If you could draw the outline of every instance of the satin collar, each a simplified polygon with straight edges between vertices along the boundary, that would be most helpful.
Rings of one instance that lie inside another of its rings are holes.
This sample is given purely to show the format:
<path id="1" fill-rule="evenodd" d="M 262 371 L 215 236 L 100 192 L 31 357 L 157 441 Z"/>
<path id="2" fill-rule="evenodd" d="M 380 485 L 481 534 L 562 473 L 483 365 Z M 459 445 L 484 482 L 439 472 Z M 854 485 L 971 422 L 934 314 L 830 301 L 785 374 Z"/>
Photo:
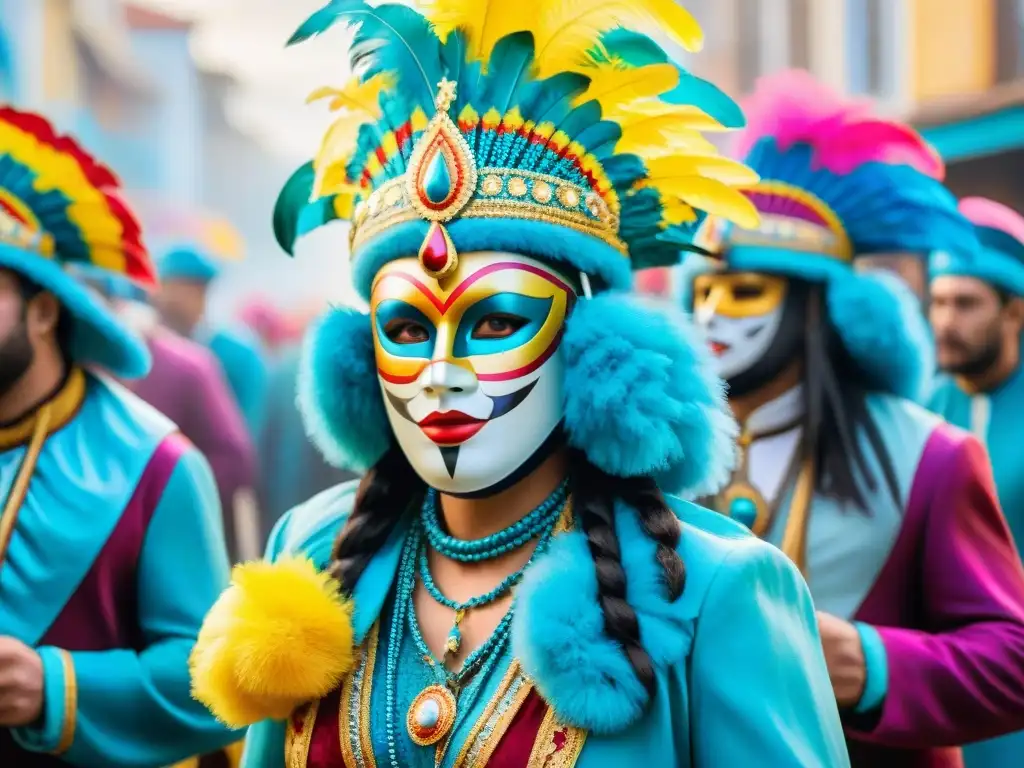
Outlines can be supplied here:
<path id="1" fill-rule="evenodd" d="M 28 443 L 32 436 L 40 409 L 45 405 L 50 404 L 50 419 L 46 434 L 50 435 L 62 428 L 76 415 L 84 400 L 86 392 L 86 376 L 81 368 L 74 367 L 70 371 L 63 385 L 48 399 L 40 403 L 27 414 L 18 420 L 8 425 L 0 426 L 0 451 L 7 451 Z"/>
<path id="2" fill-rule="evenodd" d="M 794 425 L 804 415 L 805 405 L 803 384 L 792 388 L 778 397 L 762 405 L 753 411 L 747 419 L 743 426 L 744 432 L 751 434 L 754 438 L 786 428 L 790 425 Z"/>

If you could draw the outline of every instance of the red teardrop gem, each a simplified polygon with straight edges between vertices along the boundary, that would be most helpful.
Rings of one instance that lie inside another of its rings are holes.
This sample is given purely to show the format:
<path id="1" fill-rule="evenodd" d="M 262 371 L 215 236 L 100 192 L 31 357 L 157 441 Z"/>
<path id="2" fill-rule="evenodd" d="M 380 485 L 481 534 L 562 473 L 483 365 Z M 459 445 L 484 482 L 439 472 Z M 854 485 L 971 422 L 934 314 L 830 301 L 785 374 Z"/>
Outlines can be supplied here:
<path id="1" fill-rule="evenodd" d="M 431 227 L 421 253 L 421 262 L 424 268 L 431 272 L 442 272 L 449 261 L 449 249 L 447 239 L 440 225 L 435 223 Z"/>

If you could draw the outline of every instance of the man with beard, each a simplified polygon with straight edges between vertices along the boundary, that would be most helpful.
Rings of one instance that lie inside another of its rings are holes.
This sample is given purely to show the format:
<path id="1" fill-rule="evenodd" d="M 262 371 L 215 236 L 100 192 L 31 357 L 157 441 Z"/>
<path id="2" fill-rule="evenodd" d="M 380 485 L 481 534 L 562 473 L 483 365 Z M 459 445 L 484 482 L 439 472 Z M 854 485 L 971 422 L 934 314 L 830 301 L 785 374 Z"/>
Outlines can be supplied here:
<path id="1" fill-rule="evenodd" d="M 164 765 L 225 746 L 233 737 L 191 699 L 187 660 L 203 616 L 226 583 L 228 573 L 216 491 L 208 464 L 165 417 L 112 381 L 85 368 L 96 365 L 126 379 L 145 375 L 151 361 L 147 350 L 67 268 L 76 263 L 110 270 L 144 283 L 154 279 L 137 222 L 120 199 L 117 178 L 39 116 L 0 107 L 0 523 L 0 765 L 33 768 L 67 765 Z"/>
<path id="2" fill-rule="evenodd" d="M 804 73 L 789 73 L 761 83 L 748 109 L 741 157 L 762 177 L 747 193 L 762 215 L 759 227 L 746 229 L 709 218 L 699 236 L 718 267 L 692 283 L 694 316 L 705 328 L 741 429 L 739 463 L 726 489 L 710 502 L 718 511 L 739 520 L 782 549 L 804 571 L 815 602 L 825 655 L 854 766 L 903 765 L 960 766 L 958 745 L 1015 731 L 1024 725 L 1024 574 L 996 499 L 987 456 L 975 439 L 914 404 L 934 370 L 926 324 L 917 299 L 894 277 L 858 271 L 856 262 L 867 254 L 900 252 L 926 255 L 942 244 L 951 254 L 968 255 L 977 247 L 974 231 L 940 181 L 942 162 L 911 128 L 874 117 L 863 104 L 846 103 Z"/>
<path id="3" fill-rule="evenodd" d="M 254 441 L 259 440 L 265 418 L 268 372 L 264 352 L 256 335 L 245 328 L 211 328 L 207 320 L 207 305 L 209 289 L 220 273 L 220 265 L 212 255 L 197 246 L 181 245 L 171 249 L 157 262 L 161 286 L 156 296 L 156 305 L 165 324 L 176 332 L 208 347 L 219 360 Z"/>
<path id="4" fill-rule="evenodd" d="M 970 431 L 988 448 L 1000 501 L 1020 553 L 1024 540 L 1024 453 L 1019 449 L 1024 428 L 1024 374 L 1021 369 L 1020 345 L 1024 314 L 1024 217 L 998 203 L 981 198 L 967 198 L 960 202 L 960 210 L 974 225 L 981 248 L 968 259 L 941 250 L 930 259 L 930 319 L 935 336 L 939 368 L 943 371 L 930 398 L 930 407 L 951 423 Z M 965 750 L 967 768 L 984 768 L 1014 764 L 1024 758 L 1024 733 L 971 746 Z"/>

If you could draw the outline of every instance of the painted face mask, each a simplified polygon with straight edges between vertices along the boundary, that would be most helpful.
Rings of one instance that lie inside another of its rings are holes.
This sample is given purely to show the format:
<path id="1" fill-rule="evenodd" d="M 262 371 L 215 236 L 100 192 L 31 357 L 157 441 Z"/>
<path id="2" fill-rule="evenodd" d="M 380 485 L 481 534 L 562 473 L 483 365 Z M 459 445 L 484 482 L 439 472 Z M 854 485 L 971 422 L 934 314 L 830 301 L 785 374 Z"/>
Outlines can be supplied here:
<path id="1" fill-rule="evenodd" d="M 736 378 L 754 367 L 770 350 L 782 324 L 787 287 L 786 279 L 761 274 L 744 272 L 699 275 L 694 282 L 694 319 L 704 328 L 711 348 L 716 357 L 719 376 L 728 381 Z"/>
<path id="2" fill-rule="evenodd" d="M 431 486 L 451 494 L 474 494 L 507 483 L 547 445 L 562 417 L 563 362 L 559 350 L 564 323 L 576 297 L 575 289 L 554 270 L 534 260 L 513 254 L 480 252 L 461 255 L 456 272 L 439 280 L 429 278 L 415 258 L 388 263 L 378 274 L 370 296 L 378 374 L 391 427 L 414 469 Z"/>

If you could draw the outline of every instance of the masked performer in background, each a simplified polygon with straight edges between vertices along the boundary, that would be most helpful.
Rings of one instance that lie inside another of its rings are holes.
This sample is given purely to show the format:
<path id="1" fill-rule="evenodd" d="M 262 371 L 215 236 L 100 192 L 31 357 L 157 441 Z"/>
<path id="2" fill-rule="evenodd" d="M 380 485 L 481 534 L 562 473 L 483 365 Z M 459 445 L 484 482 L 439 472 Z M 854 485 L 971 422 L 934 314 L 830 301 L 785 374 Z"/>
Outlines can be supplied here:
<path id="1" fill-rule="evenodd" d="M 693 312 L 706 329 L 729 389 L 730 404 L 741 425 L 741 462 L 716 506 L 781 548 L 804 571 L 815 602 L 834 690 L 843 715 L 853 765 L 960 766 L 959 744 L 1019 729 L 1024 717 L 1024 576 L 995 496 L 988 459 L 977 441 L 916 406 L 932 370 L 931 350 L 919 305 L 897 279 L 854 272 L 855 257 L 876 252 L 928 253 L 938 247 L 970 257 L 977 245 L 972 228 L 936 177 L 943 172 L 937 156 L 910 128 L 874 118 L 863 104 L 845 103 L 803 73 L 787 73 L 761 83 L 749 110 L 742 155 L 762 179 L 746 192 L 762 214 L 759 227 L 745 228 L 709 218 L 700 241 L 718 256 L 720 269 L 694 280 Z"/>
<path id="2" fill-rule="evenodd" d="M 299 392 L 311 430 L 334 460 L 371 469 L 360 486 L 340 485 L 287 514 L 270 539 L 270 563 L 245 566 L 209 618 L 193 659 L 196 694 L 229 723 L 250 724 L 246 766 L 596 766 L 848 765 L 807 590 L 793 565 L 733 522 L 661 493 L 719 480 L 733 454 L 731 422 L 708 356 L 675 314 L 664 316 L 628 294 L 632 266 L 673 262 L 690 239 L 691 201 L 753 226 L 753 207 L 728 184 L 754 178 L 744 166 L 713 155 L 696 129 L 740 120 L 734 105 L 710 85 L 679 71 L 652 40 L 619 24 L 652 21 L 693 47 L 701 33 L 687 13 L 671 2 L 565 3 L 507 1 L 432 4 L 426 18 L 410 7 L 343 4 L 314 15 L 298 36 L 313 35 L 336 18 L 361 24 L 352 49 L 358 79 L 328 94 L 346 113 L 334 127 L 317 163 L 294 176 L 277 213 L 284 244 L 318 219 L 352 214 L 352 272 L 371 314 L 335 308 L 311 335 Z M 670 158 L 659 153 L 665 143 L 696 152 Z M 312 180 L 322 200 L 295 217 L 309 199 Z"/>
<path id="3" fill-rule="evenodd" d="M 974 223 L 980 248 L 970 259 L 944 251 L 935 252 L 930 261 L 930 318 L 935 336 L 939 366 L 946 374 L 938 379 L 928 405 L 949 422 L 972 432 L 988 449 L 1000 502 L 1019 552 L 1024 544 L 1024 451 L 1019 450 L 1024 429 L 1024 374 L 1020 363 L 1021 330 L 1024 325 L 1024 217 L 994 201 L 971 197 L 960 202 L 960 211 Z M 965 748 L 965 763 L 970 768 L 1010 765 L 1024 758 L 1024 732 Z"/>
<path id="4" fill-rule="evenodd" d="M 213 751 L 233 738 L 190 695 L 186 662 L 202 618 L 228 579 L 217 492 L 208 464 L 167 419 L 111 381 L 82 369 L 91 363 L 126 378 L 144 376 L 151 360 L 144 344 L 117 321 L 99 298 L 63 268 L 79 262 L 152 283 L 153 275 L 137 223 L 118 196 L 117 178 L 41 117 L 0 108 L 0 458 L 3 506 L 0 521 L 0 764 L 7 766 L 149 766 L 170 764 L 189 755 Z"/>

